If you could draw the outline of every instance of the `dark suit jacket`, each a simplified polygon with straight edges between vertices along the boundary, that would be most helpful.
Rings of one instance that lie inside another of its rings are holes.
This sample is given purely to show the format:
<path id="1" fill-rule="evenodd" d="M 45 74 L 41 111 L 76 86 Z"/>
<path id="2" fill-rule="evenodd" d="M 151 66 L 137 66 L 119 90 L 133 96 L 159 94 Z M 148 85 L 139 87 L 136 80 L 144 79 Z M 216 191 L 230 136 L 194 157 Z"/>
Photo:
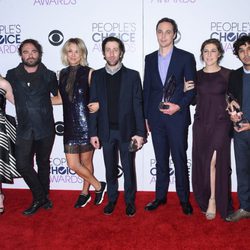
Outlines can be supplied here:
<path id="1" fill-rule="evenodd" d="M 136 135 L 144 137 L 146 133 L 145 129 L 145 125 L 143 113 L 142 100 L 142 89 L 140 77 L 138 72 L 134 70 L 121 66 L 122 74 L 120 94 L 119 105 L 119 129 L 122 142 L 129 142 L 132 136 Z M 101 141 L 108 141 L 109 137 L 109 124 L 107 98 L 106 73 L 105 67 L 97 70 L 92 73 L 92 77 L 90 89 L 90 102 L 97 101 L 100 106 L 99 111 L 93 114 L 90 114 L 89 129 L 89 133 L 90 137 L 94 136 L 98 136 Z"/>
<path id="2" fill-rule="evenodd" d="M 184 87 L 184 79 L 196 81 L 196 64 L 194 56 L 190 53 L 186 51 L 174 47 L 166 79 L 167 82 L 171 75 L 174 75 L 176 79 L 176 88 L 173 97 L 170 101 L 171 102 L 179 105 L 181 109 L 180 111 L 170 117 L 169 115 L 165 117 L 178 122 L 182 122 L 187 123 L 187 125 L 191 123 L 190 115 L 189 106 L 194 96 L 195 91 L 191 90 L 184 93 L 183 89 Z M 159 110 L 158 106 L 162 99 L 163 91 L 163 84 L 162 84 L 158 68 L 158 50 L 145 57 L 145 67 L 143 88 L 144 106 L 144 110 L 145 118 L 148 119 L 149 124 L 151 127 L 159 122 L 159 119 L 162 113 Z"/>
<path id="3" fill-rule="evenodd" d="M 243 67 L 240 68 L 236 70 L 231 71 L 230 78 L 229 76 L 229 81 L 228 92 L 232 94 L 237 100 L 240 106 L 242 106 L 242 102 L 243 80 Z"/>

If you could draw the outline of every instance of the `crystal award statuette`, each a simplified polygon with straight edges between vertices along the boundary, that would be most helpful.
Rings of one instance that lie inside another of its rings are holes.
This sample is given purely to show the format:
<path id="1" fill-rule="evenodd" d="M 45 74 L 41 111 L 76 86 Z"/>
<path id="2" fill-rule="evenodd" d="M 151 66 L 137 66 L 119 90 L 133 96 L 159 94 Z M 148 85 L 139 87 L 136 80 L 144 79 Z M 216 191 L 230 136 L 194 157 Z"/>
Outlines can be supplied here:
<path id="1" fill-rule="evenodd" d="M 163 87 L 163 93 L 162 100 L 159 104 L 159 109 L 168 109 L 169 107 L 170 106 L 163 103 L 168 102 L 171 100 L 171 99 L 174 93 L 176 86 L 176 80 L 174 75 L 171 75 L 167 82 L 166 81 Z"/>
<path id="2" fill-rule="evenodd" d="M 238 113 L 242 112 L 240 108 L 240 104 L 239 106 L 237 99 L 230 93 L 229 93 L 227 94 L 226 95 L 226 101 L 228 105 L 228 107 L 231 103 L 233 100 L 239 107 L 239 108 L 235 106 L 234 105 L 231 109 L 229 106 L 229 111 L 231 112 L 235 112 L 234 111 L 238 114 Z M 249 122 L 246 117 L 242 114 L 240 116 L 240 120 L 236 122 L 234 122 L 234 126 L 238 128 L 241 128 L 243 123 L 249 123 Z"/>

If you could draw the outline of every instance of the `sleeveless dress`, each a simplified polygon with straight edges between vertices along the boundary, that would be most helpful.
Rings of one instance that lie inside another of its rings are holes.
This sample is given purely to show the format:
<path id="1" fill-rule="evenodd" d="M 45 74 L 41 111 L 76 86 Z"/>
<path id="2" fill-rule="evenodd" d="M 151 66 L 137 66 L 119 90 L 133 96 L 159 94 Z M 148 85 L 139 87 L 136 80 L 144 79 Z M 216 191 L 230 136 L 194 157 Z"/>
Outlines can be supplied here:
<path id="1" fill-rule="evenodd" d="M 228 81 L 230 70 L 222 67 L 220 71 L 213 73 L 206 73 L 202 70 L 198 71 L 197 76 L 197 90 L 196 103 L 197 101 L 196 111 L 194 116 L 193 133 L 192 166 L 192 182 L 194 195 L 196 200 L 202 211 L 206 212 L 210 195 L 210 164 L 214 150 L 217 152 L 216 159 L 216 181 L 215 188 L 216 192 L 215 196 L 216 202 L 216 210 L 221 214 L 222 218 L 226 218 L 233 210 L 231 196 L 231 168 L 230 149 L 232 125 L 225 107 L 227 106 L 225 96 L 228 86 Z"/>
<path id="2" fill-rule="evenodd" d="M 13 178 L 17 178 L 22 176 L 17 172 L 16 167 L 16 160 L 14 154 L 15 149 L 16 131 L 16 127 L 15 118 L 11 116 L 5 114 L 5 109 L 6 101 L 5 96 L 6 92 L 5 90 L 0 88 L 0 182 L 3 183 L 13 183 Z"/>
<path id="3" fill-rule="evenodd" d="M 93 149 L 92 145 L 90 143 L 89 135 L 88 131 L 89 111 L 87 106 L 89 102 L 89 88 L 88 79 L 90 68 L 86 66 L 77 65 L 79 66 L 70 66 L 60 71 L 59 86 L 59 90 L 62 98 L 63 106 L 64 128 L 64 153 L 81 153 L 89 151 Z"/>

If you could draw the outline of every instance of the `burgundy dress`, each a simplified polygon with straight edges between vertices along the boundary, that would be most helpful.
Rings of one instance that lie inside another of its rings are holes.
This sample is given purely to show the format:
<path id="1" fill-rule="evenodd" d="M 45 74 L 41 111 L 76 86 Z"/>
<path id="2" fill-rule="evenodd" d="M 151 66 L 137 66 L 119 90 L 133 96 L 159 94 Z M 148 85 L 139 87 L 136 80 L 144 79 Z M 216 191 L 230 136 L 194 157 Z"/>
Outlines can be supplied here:
<path id="1" fill-rule="evenodd" d="M 192 168 L 192 182 L 194 195 L 196 200 L 202 211 L 206 212 L 210 195 L 210 164 L 214 150 L 217 152 L 216 159 L 216 196 L 216 210 L 221 214 L 222 218 L 226 218 L 228 214 L 233 211 L 231 196 L 231 174 L 230 149 L 232 125 L 226 110 L 226 105 L 225 94 L 227 90 L 230 70 L 222 67 L 220 71 L 213 73 L 206 73 L 202 70 L 198 71 L 197 76 L 197 82 L 196 111 L 194 117 L 193 131 Z"/>

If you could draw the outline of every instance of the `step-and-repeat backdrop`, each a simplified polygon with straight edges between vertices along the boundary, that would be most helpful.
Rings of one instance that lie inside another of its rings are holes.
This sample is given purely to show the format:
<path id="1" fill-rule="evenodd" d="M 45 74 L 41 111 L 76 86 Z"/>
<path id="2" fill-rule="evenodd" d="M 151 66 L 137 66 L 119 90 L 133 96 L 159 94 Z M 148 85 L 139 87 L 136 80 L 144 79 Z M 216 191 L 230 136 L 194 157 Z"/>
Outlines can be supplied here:
<path id="1" fill-rule="evenodd" d="M 63 66 L 60 60 L 60 52 L 64 42 L 71 37 L 81 37 L 85 42 L 88 49 L 88 61 L 90 66 L 95 69 L 103 67 L 105 63 L 101 51 L 101 41 L 108 36 L 117 36 L 125 43 L 126 51 L 123 63 L 128 67 L 138 70 L 143 80 L 144 56 L 158 48 L 155 31 L 156 22 L 163 17 L 169 17 L 176 20 L 179 30 L 176 46 L 189 51 L 195 55 L 198 69 L 202 67 L 199 50 L 203 41 L 209 38 L 219 38 L 225 50 L 225 55 L 221 64 L 231 69 L 241 66 L 240 61 L 232 54 L 232 44 L 241 34 L 250 34 L 250 27 L 249 12 L 240 10 L 247 8 L 250 4 L 250 0 L 219 0 L 107 0 L 103 1 L 95 0 L 0 0 L 0 72 L 4 77 L 8 69 L 18 66 L 20 59 L 17 51 L 21 41 L 28 38 L 34 38 L 42 44 L 44 50 L 43 63 L 49 68 L 58 73 Z M 63 149 L 63 135 L 62 106 L 55 106 L 54 110 L 56 134 L 56 138 L 51 158 L 51 189 L 60 189 L 77 190 L 82 188 L 83 180 L 68 168 Z M 154 191 L 156 174 L 155 161 L 151 138 L 150 136 L 148 142 L 137 154 L 136 159 L 137 185 L 139 191 Z M 94 168 L 96 177 L 101 180 L 105 180 L 105 169 L 101 150 L 96 150 L 94 157 Z M 192 145 L 192 133 L 190 125 L 189 137 L 188 164 L 191 179 L 192 169 L 191 151 Z M 175 191 L 174 164 L 170 160 L 170 171 L 171 179 L 169 191 Z M 236 182 L 234 156 L 232 146 L 232 171 L 233 191 L 236 191 Z M 16 179 L 14 185 L 3 185 L 8 188 L 27 188 L 22 179 Z M 120 169 L 119 178 L 119 188 L 123 191 L 123 180 L 122 169 Z M 8 103 L 6 112 L 15 115 L 15 107 Z M 195 109 L 191 107 L 192 115 Z"/>

